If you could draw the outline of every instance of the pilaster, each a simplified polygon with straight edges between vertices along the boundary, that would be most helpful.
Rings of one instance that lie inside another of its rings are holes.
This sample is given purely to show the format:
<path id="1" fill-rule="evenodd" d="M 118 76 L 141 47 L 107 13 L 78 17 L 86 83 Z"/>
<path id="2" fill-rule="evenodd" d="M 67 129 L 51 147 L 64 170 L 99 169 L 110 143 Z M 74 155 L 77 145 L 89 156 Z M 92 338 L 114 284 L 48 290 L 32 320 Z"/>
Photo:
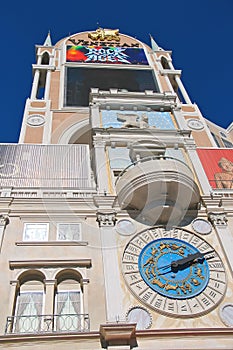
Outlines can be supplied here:
<path id="1" fill-rule="evenodd" d="M 9 223 L 9 219 L 8 215 L 2 215 L 4 214 L 0 215 L 0 251 L 1 253 L 2 246 L 4 235 L 5 229 L 6 227 Z"/>
<path id="2" fill-rule="evenodd" d="M 8 306 L 8 312 L 7 316 L 13 316 L 14 314 L 16 301 L 16 297 L 20 286 L 18 280 L 13 280 L 11 281 L 10 282 L 10 289 L 9 296 L 8 301 L 9 299 Z"/>
<path id="3" fill-rule="evenodd" d="M 96 174 L 97 179 L 98 191 L 101 194 L 107 193 L 108 191 L 109 186 L 107 174 L 106 154 L 105 153 L 105 141 L 101 140 L 96 140 L 94 143 L 95 154 Z"/>
<path id="4" fill-rule="evenodd" d="M 57 280 L 55 279 L 53 280 L 44 280 L 45 290 L 45 296 L 44 309 L 44 313 L 46 316 L 44 319 L 46 331 L 52 331 L 53 323 L 54 305 L 55 291 L 57 283 Z"/>
<path id="5" fill-rule="evenodd" d="M 99 224 L 101 237 L 102 251 L 104 274 L 105 289 L 106 293 L 106 298 L 107 322 L 116 322 L 116 320 L 123 318 L 123 307 L 122 303 L 123 299 L 123 293 L 121 289 L 121 277 L 117 251 L 118 251 L 116 236 L 116 231 L 115 233 L 114 227 L 116 220 L 115 213 L 108 210 L 97 213 L 97 220 Z"/>
<path id="6" fill-rule="evenodd" d="M 217 233 L 222 246 L 225 253 L 228 264 L 232 274 L 233 276 L 233 249 L 232 251 L 233 243 L 233 238 L 232 234 L 229 229 L 228 225 L 228 221 L 226 213 L 223 211 L 219 212 L 218 211 L 214 212 L 210 212 L 208 213 L 208 217 L 210 221 L 213 225 L 214 226 Z"/>

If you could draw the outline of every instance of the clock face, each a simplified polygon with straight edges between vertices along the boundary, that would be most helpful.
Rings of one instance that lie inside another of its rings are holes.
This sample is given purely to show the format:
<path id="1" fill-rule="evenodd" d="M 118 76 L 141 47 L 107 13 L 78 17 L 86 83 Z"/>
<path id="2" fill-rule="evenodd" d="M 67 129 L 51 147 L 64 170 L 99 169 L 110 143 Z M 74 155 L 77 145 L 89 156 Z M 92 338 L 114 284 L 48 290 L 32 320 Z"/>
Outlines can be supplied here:
<path id="1" fill-rule="evenodd" d="M 208 243 L 198 236 L 186 230 L 179 228 L 174 228 L 167 230 L 162 227 L 157 227 L 140 233 L 133 237 L 125 249 L 122 262 L 123 271 L 126 282 L 131 290 L 144 304 L 157 311 L 171 316 L 182 317 L 193 317 L 207 312 L 214 308 L 220 301 L 225 293 L 226 283 L 226 279 L 224 267 L 220 258 L 216 252 Z"/>
<path id="2" fill-rule="evenodd" d="M 162 238 L 153 241 L 145 246 L 142 250 L 139 256 L 138 263 L 139 271 L 143 279 L 150 288 L 162 295 L 174 299 L 184 299 L 193 297 L 199 294 L 205 289 L 209 280 L 209 269 L 207 261 L 204 259 L 197 259 L 184 264 L 182 264 L 182 259 L 186 258 L 189 254 L 191 256 L 199 252 L 197 248 L 190 244 L 182 240 L 173 238 Z M 172 267 L 172 262 L 177 262 L 181 261 L 181 265 L 176 267 Z"/>

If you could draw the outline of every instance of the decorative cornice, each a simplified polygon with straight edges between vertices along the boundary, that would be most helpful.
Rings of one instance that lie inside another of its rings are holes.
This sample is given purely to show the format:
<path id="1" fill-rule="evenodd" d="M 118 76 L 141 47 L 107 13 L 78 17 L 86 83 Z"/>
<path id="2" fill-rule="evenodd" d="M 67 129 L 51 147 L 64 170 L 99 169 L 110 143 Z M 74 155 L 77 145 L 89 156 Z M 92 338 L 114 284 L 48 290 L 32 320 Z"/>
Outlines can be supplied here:
<path id="1" fill-rule="evenodd" d="M 91 259 L 87 259 L 63 260 L 44 260 L 40 259 L 42 260 L 25 260 L 9 261 L 9 266 L 11 270 L 15 269 L 28 268 L 40 268 L 45 267 L 49 268 L 54 267 L 82 267 L 89 268 L 92 266 Z"/>
<path id="2" fill-rule="evenodd" d="M 15 245 L 20 246 L 84 246 L 88 245 L 88 242 L 84 241 L 67 241 L 63 240 L 65 241 L 19 241 L 15 243 Z"/>

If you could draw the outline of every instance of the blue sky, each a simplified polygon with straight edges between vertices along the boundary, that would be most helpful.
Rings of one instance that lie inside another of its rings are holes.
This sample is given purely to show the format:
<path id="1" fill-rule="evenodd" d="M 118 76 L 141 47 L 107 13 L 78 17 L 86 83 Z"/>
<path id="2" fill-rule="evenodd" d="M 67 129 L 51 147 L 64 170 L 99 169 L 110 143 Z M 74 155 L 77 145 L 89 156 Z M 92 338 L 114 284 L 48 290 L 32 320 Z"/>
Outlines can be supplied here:
<path id="1" fill-rule="evenodd" d="M 30 96 L 32 80 L 32 66 L 35 62 L 35 45 L 43 43 L 50 29 L 53 45 L 62 38 L 75 33 L 88 30 L 94 30 L 99 26 L 109 28 L 118 28 L 120 32 L 137 38 L 150 45 L 149 33 L 153 36 L 159 46 L 167 50 L 172 50 L 173 61 L 175 68 L 182 70 L 182 80 L 193 102 L 197 103 L 204 117 L 225 128 L 233 121 L 232 103 L 233 99 L 233 39 L 233 0 L 198 0 L 194 1 L 180 0 L 168 0 L 164 1 L 152 0 L 138 2 L 120 0 L 113 2 L 104 0 L 100 2 L 91 0 L 82 2 L 71 0 L 67 3 L 57 0 L 34 2 L 30 0 L 23 0 L 15 2 L 2 2 L 0 14 L 1 51 L 0 59 L 1 69 L 1 117 L 0 142 L 18 142 L 19 133 L 26 99 Z"/>

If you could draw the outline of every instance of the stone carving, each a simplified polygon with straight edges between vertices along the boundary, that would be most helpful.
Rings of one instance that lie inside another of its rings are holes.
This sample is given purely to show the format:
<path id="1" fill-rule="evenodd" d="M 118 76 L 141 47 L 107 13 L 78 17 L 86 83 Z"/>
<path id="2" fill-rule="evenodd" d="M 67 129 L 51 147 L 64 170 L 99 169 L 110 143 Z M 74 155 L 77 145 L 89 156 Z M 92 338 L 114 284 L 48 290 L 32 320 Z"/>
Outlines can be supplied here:
<path id="1" fill-rule="evenodd" d="M 146 114 L 143 114 L 140 116 L 136 114 L 130 114 L 117 113 L 117 120 L 123 122 L 123 123 L 122 127 L 133 128 L 147 128 L 148 126 L 148 118 Z"/>
<path id="2" fill-rule="evenodd" d="M 99 224 L 100 227 L 113 226 L 115 226 L 116 220 L 116 213 L 114 212 L 105 213 L 101 212 L 97 212 L 97 220 L 96 220 Z"/>
<path id="3" fill-rule="evenodd" d="M 108 41 L 116 40 L 114 41 L 120 41 L 119 33 L 119 29 L 107 29 L 99 28 L 94 32 L 92 32 L 88 33 L 88 37 L 93 40 Z"/>
<path id="4" fill-rule="evenodd" d="M 9 216 L 7 215 L 0 215 L 0 226 L 5 226 L 9 224 Z"/>
<path id="5" fill-rule="evenodd" d="M 208 212 L 208 217 L 211 223 L 216 226 L 226 226 L 228 220 L 225 212 L 210 212 L 209 214 Z"/>

